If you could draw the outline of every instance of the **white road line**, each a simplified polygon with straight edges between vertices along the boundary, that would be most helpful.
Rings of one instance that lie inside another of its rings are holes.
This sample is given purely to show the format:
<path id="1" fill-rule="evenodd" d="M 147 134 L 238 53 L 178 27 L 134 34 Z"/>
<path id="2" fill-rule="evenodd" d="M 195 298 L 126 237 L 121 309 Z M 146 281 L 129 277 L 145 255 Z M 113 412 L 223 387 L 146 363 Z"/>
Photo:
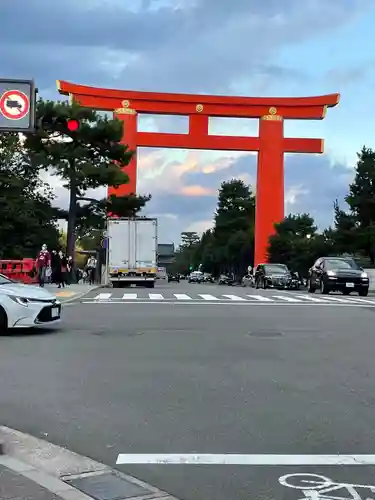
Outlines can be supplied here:
<path id="1" fill-rule="evenodd" d="M 199 296 L 205 300 L 210 301 L 214 301 L 221 300 L 216 297 L 212 295 L 208 294 L 198 294 Z"/>
<path id="2" fill-rule="evenodd" d="M 274 300 L 263 296 L 261 295 L 247 295 L 247 297 L 263 302 L 274 302 Z"/>
<path id="3" fill-rule="evenodd" d="M 156 294 L 150 293 L 149 296 L 150 300 L 164 300 L 164 298 L 162 294 Z"/>
<path id="4" fill-rule="evenodd" d="M 297 303 L 302 302 L 299 300 L 288 296 L 276 295 L 278 296 L 273 296 L 274 298 L 286 301 L 287 302 L 292 302 Z"/>
<path id="5" fill-rule="evenodd" d="M 350 299 L 349 301 L 348 298 L 343 298 L 335 297 L 327 295 L 325 298 L 326 300 L 335 302 L 346 303 L 346 304 L 350 303 Z"/>
<path id="6" fill-rule="evenodd" d="M 324 299 L 312 297 L 310 295 L 306 295 L 300 294 L 299 297 L 300 298 L 304 300 L 306 300 L 312 302 L 321 303 L 325 303 L 327 304 L 329 302 Z"/>
<path id="7" fill-rule="evenodd" d="M 112 293 L 101 293 L 95 297 L 94 296 L 94 300 L 106 300 L 110 299 L 110 298 L 112 295 Z"/>
<path id="8" fill-rule="evenodd" d="M 248 299 L 245 299 L 245 298 L 234 295 L 223 295 L 223 297 L 225 297 L 231 300 L 236 301 L 245 301 Z"/>
<path id="9" fill-rule="evenodd" d="M 289 466 L 310 465 L 308 466 L 325 465 L 375 465 L 375 455 L 351 455 L 347 454 L 319 455 L 304 455 L 254 454 L 250 455 L 236 454 L 119 454 L 117 458 L 116 465 L 123 464 L 182 464 L 205 465 L 252 465 Z"/>
<path id="10" fill-rule="evenodd" d="M 350 302 L 354 302 L 365 303 L 374 305 L 375 304 L 374 300 L 369 299 L 365 299 L 357 297 L 348 297 L 348 299 Z"/>
<path id="11" fill-rule="evenodd" d="M 179 300 L 194 300 L 191 297 L 185 294 L 172 294 Z"/>
<path id="12" fill-rule="evenodd" d="M 137 299 L 137 293 L 125 293 L 122 298 L 124 300 L 133 300 Z"/>
<path id="13" fill-rule="evenodd" d="M 375 302 L 372 305 L 368 304 L 352 303 L 346 302 L 345 304 L 341 303 L 322 301 L 317 300 L 318 304 L 307 302 L 294 303 L 278 302 L 275 301 L 270 303 L 258 302 L 247 300 L 239 302 L 233 301 L 215 301 L 213 302 L 201 300 L 181 300 L 167 299 L 160 301 L 145 299 L 140 299 L 124 301 L 119 298 L 115 299 L 105 300 L 100 301 L 92 299 L 81 300 L 80 304 L 91 304 L 96 305 L 100 304 L 104 305 L 105 304 L 109 305 L 118 304 L 124 305 L 124 303 L 129 304 L 163 305 L 198 306 L 220 306 L 269 307 L 312 307 L 316 306 L 327 307 L 334 307 L 338 308 L 343 307 L 356 308 L 364 308 L 375 307 Z"/>

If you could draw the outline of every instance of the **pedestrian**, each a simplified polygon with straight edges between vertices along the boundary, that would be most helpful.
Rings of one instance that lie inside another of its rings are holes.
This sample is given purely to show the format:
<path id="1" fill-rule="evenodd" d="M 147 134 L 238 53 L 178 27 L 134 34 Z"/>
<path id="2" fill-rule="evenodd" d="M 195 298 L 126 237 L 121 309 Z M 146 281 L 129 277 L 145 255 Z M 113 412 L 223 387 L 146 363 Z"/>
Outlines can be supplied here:
<path id="1" fill-rule="evenodd" d="M 60 250 L 58 254 L 59 259 L 59 263 L 58 284 L 58 288 L 65 287 L 65 285 L 68 285 L 67 277 L 68 261 L 67 259 L 61 250 Z"/>
<path id="2" fill-rule="evenodd" d="M 58 284 L 58 276 L 60 272 L 60 259 L 57 250 L 52 250 L 51 255 L 51 268 L 52 272 L 51 275 L 51 282 L 55 284 Z"/>
<path id="3" fill-rule="evenodd" d="M 44 287 L 45 282 L 47 278 L 47 274 L 48 274 L 47 270 L 50 270 L 51 262 L 51 256 L 47 248 L 47 244 L 43 244 L 40 251 L 37 256 L 36 261 L 36 265 L 38 276 L 38 282 L 40 287 Z"/>
<path id="4" fill-rule="evenodd" d="M 71 284 L 76 282 L 76 278 L 75 274 L 73 258 L 74 257 L 70 256 L 67 259 L 67 283 L 70 284 Z"/>
<path id="5" fill-rule="evenodd" d="M 90 285 L 94 284 L 95 278 L 95 272 L 97 265 L 97 261 L 95 257 L 94 256 L 90 256 L 87 262 L 86 266 L 88 274 L 88 281 Z"/>

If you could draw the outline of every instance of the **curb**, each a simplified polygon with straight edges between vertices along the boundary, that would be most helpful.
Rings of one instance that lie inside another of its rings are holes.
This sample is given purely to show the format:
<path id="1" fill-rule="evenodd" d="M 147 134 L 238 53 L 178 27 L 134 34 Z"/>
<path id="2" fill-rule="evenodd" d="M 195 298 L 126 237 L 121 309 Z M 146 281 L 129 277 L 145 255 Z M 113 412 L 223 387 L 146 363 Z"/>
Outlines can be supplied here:
<path id="1" fill-rule="evenodd" d="M 4 426 L 0 426 L 0 463 L 11 470 L 31 480 L 66 500 L 91 500 L 97 497 L 94 492 L 98 485 L 107 492 L 109 500 L 126 500 L 178 500 L 177 498 L 145 482 L 111 467 L 46 441 Z M 110 492 L 116 490 L 116 494 L 111 498 Z"/>
<path id="2" fill-rule="evenodd" d="M 65 300 L 61 300 L 61 304 L 63 305 L 67 303 L 73 302 L 82 298 L 93 291 L 97 290 L 104 287 L 104 285 L 99 285 L 94 287 L 88 291 L 83 292 Z"/>

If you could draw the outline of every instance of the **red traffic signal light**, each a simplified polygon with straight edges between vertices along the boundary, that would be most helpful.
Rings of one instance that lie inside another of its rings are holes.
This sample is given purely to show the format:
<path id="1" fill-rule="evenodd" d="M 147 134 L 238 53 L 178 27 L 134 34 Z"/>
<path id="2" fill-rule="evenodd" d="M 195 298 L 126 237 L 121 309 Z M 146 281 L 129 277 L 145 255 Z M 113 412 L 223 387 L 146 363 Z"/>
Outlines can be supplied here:
<path id="1" fill-rule="evenodd" d="M 80 124 L 78 120 L 74 119 L 68 119 L 67 122 L 67 129 L 72 132 L 77 131 L 79 128 Z"/>
<path id="2" fill-rule="evenodd" d="M 37 121 L 37 128 L 46 132 L 58 132 L 62 134 L 70 132 L 76 132 L 80 129 L 80 124 L 79 120 L 75 119 L 66 118 L 57 116 L 41 116 Z"/>

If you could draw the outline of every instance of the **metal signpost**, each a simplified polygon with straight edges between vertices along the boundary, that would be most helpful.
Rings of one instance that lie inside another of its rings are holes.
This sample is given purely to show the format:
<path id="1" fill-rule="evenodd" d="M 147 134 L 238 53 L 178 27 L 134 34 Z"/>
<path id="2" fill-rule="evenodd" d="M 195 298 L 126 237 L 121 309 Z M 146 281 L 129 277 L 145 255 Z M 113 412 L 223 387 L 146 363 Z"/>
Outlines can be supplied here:
<path id="1" fill-rule="evenodd" d="M 0 132 L 33 132 L 35 129 L 35 110 L 37 89 L 35 87 L 33 80 L 0 79 Z"/>

